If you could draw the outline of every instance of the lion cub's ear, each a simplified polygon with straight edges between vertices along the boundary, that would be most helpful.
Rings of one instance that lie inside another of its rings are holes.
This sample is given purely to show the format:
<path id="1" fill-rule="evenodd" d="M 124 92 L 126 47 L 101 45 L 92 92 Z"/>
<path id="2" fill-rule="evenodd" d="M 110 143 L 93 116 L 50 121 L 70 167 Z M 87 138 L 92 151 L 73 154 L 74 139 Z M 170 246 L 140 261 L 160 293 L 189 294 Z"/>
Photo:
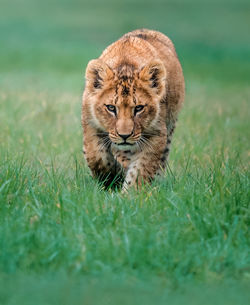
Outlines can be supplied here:
<path id="1" fill-rule="evenodd" d="M 108 66 L 108 65 L 103 62 L 99 59 L 94 59 L 96 60 L 91 60 L 88 64 L 86 71 L 85 77 L 86 79 L 86 85 L 88 89 L 92 92 L 94 92 L 104 87 L 106 82 L 110 80 L 114 77 L 114 74 L 112 70 Z"/>
<path id="2" fill-rule="evenodd" d="M 162 62 L 156 60 L 143 67 L 139 73 L 139 78 L 144 84 L 142 85 L 149 87 L 153 94 L 155 94 L 161 97 L 164 95 L 166 87 L 166 70 Z"/>

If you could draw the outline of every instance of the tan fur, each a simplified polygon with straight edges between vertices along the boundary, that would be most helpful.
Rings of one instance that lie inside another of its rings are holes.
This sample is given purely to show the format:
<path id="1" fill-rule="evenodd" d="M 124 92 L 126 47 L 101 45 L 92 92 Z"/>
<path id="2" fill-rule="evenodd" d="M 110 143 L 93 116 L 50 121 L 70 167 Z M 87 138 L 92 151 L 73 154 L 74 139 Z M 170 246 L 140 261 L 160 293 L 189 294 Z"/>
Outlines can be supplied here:
<path id="1" fill-rule="evenodd" d="M 136 30 L 125 35 L 105 49 L 99 59 L 90 61 L 86 70 L 86 86 L 83 94 L 82 115 L 82 123 L 84 134 L 84 154 L 93 176 L 103 180 L 107 186 L 115 179 L 123 181 L 123 189 L 126 190 L 130 186 L 139 186 L 143 183 L 151 180 L 164 169 L 168 155 L 178 113 L 184 100 L 185 85 L 181 66 L 178 60 L 173 44 L 170 39 L 160 32 L 145 30 Z"/>

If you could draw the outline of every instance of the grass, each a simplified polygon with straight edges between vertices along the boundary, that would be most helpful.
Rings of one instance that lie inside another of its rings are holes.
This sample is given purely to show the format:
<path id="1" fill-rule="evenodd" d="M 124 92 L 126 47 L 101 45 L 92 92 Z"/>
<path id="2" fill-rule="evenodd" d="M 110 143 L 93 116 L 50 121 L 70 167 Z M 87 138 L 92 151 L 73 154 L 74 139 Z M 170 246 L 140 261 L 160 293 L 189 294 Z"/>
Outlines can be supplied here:
<path id="1" fill-rule="evenodd" d="M 196 1 L 158 2 L 143 1 L 109 2 L 51 1 L 36 2 L 25 1 L 2 2 L 0 33 L 0 84 L 0 305 L 99 304 L 106 305 L 127 304 L 247 304 L 249 299 L 250 264 L 249 259 L 249 136 L 249 109 L 250 89 L 247 80 L 250 70 L 248 58 L 250 47 L 248 36 L 250 6 L 247 1 L 226 1 L 208 2 Z M 180 116 L 165 177 L 142 190 L 125 196 L 117 192 L 105 192 L 91 177 L 81 154 L 82 138 L 80 118 L 84 68 L 89 60 L 98 56 L 103 48 L 125 32 L 140 27 L 157 28 L 170 36 L 175 42 L 184 70 L 187 87 L 186 103 Z"/>

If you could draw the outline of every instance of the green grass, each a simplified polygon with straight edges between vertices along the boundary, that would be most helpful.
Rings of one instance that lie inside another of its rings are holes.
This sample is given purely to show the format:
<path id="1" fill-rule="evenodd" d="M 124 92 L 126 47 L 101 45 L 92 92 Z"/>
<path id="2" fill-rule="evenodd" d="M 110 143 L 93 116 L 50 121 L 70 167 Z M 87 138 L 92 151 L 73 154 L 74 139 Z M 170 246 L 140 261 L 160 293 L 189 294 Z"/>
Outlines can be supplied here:
<path id="1" fill-rule="evenodd" d="M 249 211 L 250 191 L 249 174 L 250 136 L 249 111 L 250 89 L 248 81 L 250 70 L 248 57 L 250 49 L 248 29 L 250 24 L 250 6 L 247 1 L 176 1 L 166 3 L 162 1 L 76 1 L 2 1 L 0 13 L 0 250 L 0 305 L 35 304 L 40 305 L 63 304 L 117 305 L 130 304 L 216 304 L 248 304 L 249 298 L 250 266 L 249 251 Z M 183 65 L 187 88 L 186 102 L 180 116 L 170 155 L 169 166 L 164 178 L 126 196 L 118 192 L 104 191 L 91 177 L 82 156 L 82 132 L 80 124 L 81 96 L 84 85 L 84 71 L 88 60 L 99 56 L 102 49 L 125 32 L 140 27 L 156 28 L 173 38 Z"/>

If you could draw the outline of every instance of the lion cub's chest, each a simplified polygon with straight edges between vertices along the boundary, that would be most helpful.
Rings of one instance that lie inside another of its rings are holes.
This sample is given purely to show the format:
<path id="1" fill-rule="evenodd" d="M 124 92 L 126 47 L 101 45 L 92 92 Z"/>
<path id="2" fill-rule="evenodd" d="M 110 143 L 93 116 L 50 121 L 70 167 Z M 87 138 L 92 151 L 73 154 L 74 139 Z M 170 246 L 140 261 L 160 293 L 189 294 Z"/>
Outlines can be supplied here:
<path id="1" fill-rule="evenodd" d="M 124 150 L 124 151 L 113 148 L 112 151 L 112 155 L 113 153 L 114 158 L 124 169 L 126 171 L 131 163 L 132 162 L 135 160 L 137 155 L 136 152 L 134 152 L 130 150 Z"/>

